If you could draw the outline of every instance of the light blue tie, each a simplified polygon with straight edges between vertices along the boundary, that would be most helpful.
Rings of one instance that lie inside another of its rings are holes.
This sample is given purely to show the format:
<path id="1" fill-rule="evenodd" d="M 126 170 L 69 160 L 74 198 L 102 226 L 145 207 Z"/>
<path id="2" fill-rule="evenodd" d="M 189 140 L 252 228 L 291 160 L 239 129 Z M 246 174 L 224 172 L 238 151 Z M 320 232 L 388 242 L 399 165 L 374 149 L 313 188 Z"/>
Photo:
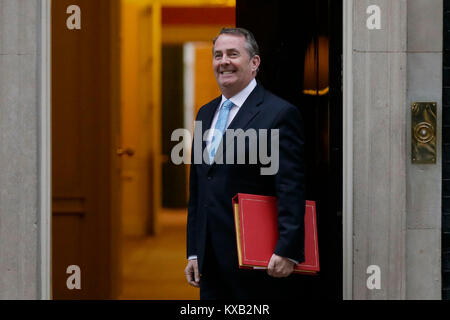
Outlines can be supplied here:
<path id="1" fill-rule="evenodd" d="M 219 113 L 218 119 L 216 123 L 214 132 L 210 147 L 210 163 L 212 163 L 214 159 L 217 149 L 220 144 L 223 135 L 225 131 L 227 122 L 231 108 L 235 105 L 229 100 L 226 100 L 223 104 Z"/>

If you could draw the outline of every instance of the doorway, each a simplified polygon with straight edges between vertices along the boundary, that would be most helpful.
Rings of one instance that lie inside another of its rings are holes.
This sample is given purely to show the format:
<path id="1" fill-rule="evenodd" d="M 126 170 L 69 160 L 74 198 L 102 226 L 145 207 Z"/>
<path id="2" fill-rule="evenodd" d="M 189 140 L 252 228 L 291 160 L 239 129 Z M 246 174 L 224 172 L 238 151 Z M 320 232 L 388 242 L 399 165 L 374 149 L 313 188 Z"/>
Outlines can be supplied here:
<path id="1" fill-rule="evenodd" d="M 53 297 L 64 299 L 118 298 L 123 290 L 121 281 L 123 234 L 128 232 L 147 239 L 140 244 L 154 256 L 158 255 L 156 239 L 161 232 L 161 223 L 184 225 L 183 204 L 187 198 L 186 180 L 188 168 L 173 170 L 166 163 L 169 146 L 162 145 L 168 131 L 164 127 L 162 109 L 163 75 L 159 67 L 169 60 L 186 66 L 185 58 L 194 55 L 203 63 L 197 73 L 207 75 L 202 68 L 209 65 L 211 40 L 223 26 L 237 25 L 250 29 L 255 35 L 261 48 L 263 62 L 258 80 L 268 89 L 299 107 L 305 122 L 307 156 L 307 198 L 317 202 L 321 272 L 319 277 L 305 281 L 314 298 L 342 299 L 342 81 L 341 77 L 342 31 L 342 1 L 322 0 L 311 3 L 279 3 L 275 1 L 238 0 L 235 6 L 214 9 L 207 15 L 203 10 L 212 8 L 178 7 L 181 1 L 174 1 L 177 5 L 164 5 L 164 1 L 130 0 L 125 2 L 138 6 L 139 18 L 134 20 L 136 28 L 144 31 L 139 35 L 148 41 L 138 41 L 139 34 L 134 32 L 134 43 L 140 43 L 130 54 L 138 52 L 143 59 L 137 61 L 139 70 L 129 66 L 120 71 L 121 47 L 120 22 L 123 12 L 120 0 L 52 0 L 52 136 L 52 193 Z M 191 107 L 193 114 L 168 119 L 179 125 L 195 114 L 199 107 L 217 94 L 215 86 L 211 86 L 207 96 L 204 89 L 196 91 L 198 99 Z M 66 8 L 75 4 L 83 10 L 82 30 L 75 31 L 66 29 Z M 78 265 L 81 269 L 81 290 L 68 290 L 67 285 L 67 266 Z M 123 212 L 136 203 L 124 204 L 123 192 L 128 193 L 141 204 L 143 214 L 124 218 Z M 123 132 L 127 120 L 129 128 L 136 129 L 149 121 L 152 131 L 147 140 L 138 140 L 132 131 Z M 140 100 L 131 103 L 139 108 L 127 118 L 121 108 L 127 98 Z M 142 175 L 133 171 L 140 165 L 131 162 L 138 159 L 149 169 Z M 169 197 L 175 180 L 183 182 L 176 185 L 178 197 Z M 130 186 L 136 176 L 144 177 L 140 185 Z M 177 101 L 179 107 L 186 114 L 185 102 Z M 120 74 L 137 71 L 136 75 L 124 77 Z M 129 82 L 140 78 L 140 87 Z M 234 20 L 230 23 L 222 17 L 230 17 L 230 11 Z M 171 207 L 168 215 L 164 215 L 164 206 Z M 202 88 L 208 87 L 209 80 L 201 84 Z M 186 1 L 187 7 L 196 1 Z M 139 298 L 148 298 L 144 292 Z"/>
<path id="2" fill-rule="evenodd" d="M 133 212 L 130 208 L 130 194 L 137 198 L 152 195 L 155 200 L 155 192 L 146 192 L 141 188 L 137 188 L 122 197 L 123 244 L 122 265 L 122 289 L 119 299 L 198 299 L 198 290 L 187 285 L 183 271 L 186 263 L 186 224 L 188 189 L 188 165 L 174 165 L 170 159 L 172 148 L 178 143 L 171 140 L 172 131 L 181 128 L 192 130 L 194 116 L 199 107 L 219 94 L 215 85 L 215 80 L 210 69 L 211 61 L 211 40 L 224 25 L 234 25 L 234 4 L 226 7 L 218 7 L 211 2 L 209 6 L 195 4 L 191 1 L 178 2 L 174 5 L 170 5 L 169 1 L 163 1 L 158 9 L 152 0 L 122 0 L 122 42 L 121 46 L 123 78 L 127 82 L 122 84 L 122 119 L 133 118 L 128 125 L 122 125 L 122 137 L 128 132 L 135 132 L 135 141 L 147 134 L 145 128 L 160 126 L 160 160 L 159 164 L 160 176 L 158 208 L 152 211 L 140 210 L 140 218 L 136 219 L 135 226 L 141 226 L 140 230 L 126 225 L 128 218 Z M 140 112 L 131 111 L 140 103 L 136 101 L 152 82 L 145 74 L 157 67 L 159 75 L 156 81 L 159 88 L 151 90 L 150 100 L 154 94 L 160 94 L 158 115 L 145 116 L 145 111 L 158 107 L 157 103 L 141 103 Z M 145 49 L 145 39 L 149 39 L 149 30 L 160 35 L 160 40 L 152 45 L 159 48 L 158 63 Z M 159 23 L 151 25 L 151 29 L 139 26 L 139 19 L 141 26 L 152 15 L 159 15 Z M 147 230 L 143 227 L 150 213 L 153 217 L 153 228 Z M 136 123 L 145 119 L 149 122 L 138 131 Z M 135 149 L 131 143 L 124 143 L 124 149 Z M 132 160 L 134 156 L 122 158 L 123 164 Z M 153 141 L 158 138 L 153 134 L 148 137 Z M 136 65 L 137 60 L 143 62 L 140 66 Z M 220 16 L 219 21 L 211 19 Z M 121 188 L 126 187 L 124 180 Z M 137 203 L 131 199 L 131 204 Z M 132 180 L 125 182 L 130 184 Z"/>

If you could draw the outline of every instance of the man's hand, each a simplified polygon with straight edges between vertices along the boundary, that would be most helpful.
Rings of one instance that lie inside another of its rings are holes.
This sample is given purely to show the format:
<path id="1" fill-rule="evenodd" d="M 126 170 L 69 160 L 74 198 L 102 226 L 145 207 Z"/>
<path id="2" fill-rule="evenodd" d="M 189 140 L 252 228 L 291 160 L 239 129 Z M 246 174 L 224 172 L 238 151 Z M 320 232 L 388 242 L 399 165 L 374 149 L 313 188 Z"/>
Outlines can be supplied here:
<path id="1" fill-rule="evenodd" d="M 191 259 L 193 260 L 188 260 L 188 263 L 185 269 L 186 278 L 188 283 L 193 286 L 198 288 L 200 280 L 198 268 L 198 264 L 197 259 Z"/>
<path id="2" fill-rule="evenodd" d="M 275 254 L 273 254 L 269 262 L 267 272 L 270 276 L 278 278 L 285 277 L 289 276 L 293 271 L 294 269 L 295 263 L 284 257 L 279 256 Z"/>

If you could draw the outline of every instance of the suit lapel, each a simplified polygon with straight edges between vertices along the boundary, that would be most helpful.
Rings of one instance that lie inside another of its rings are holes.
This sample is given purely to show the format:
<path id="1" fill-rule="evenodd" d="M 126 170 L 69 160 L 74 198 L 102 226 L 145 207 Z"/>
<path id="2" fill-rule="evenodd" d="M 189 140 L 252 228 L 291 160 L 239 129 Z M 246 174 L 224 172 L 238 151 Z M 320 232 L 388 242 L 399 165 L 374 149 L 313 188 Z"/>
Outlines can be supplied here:
<path id="1" fill-rule="evenodd" d="M 241 107 L 231 123 L 227 129 L 234 129 L 232 130 L 240 129 L 245 130 L 248 124 L 260 111 L 258 107 L 263 102 L 264 98 L 264 90 L 262 86 L 258 84 L 249 96 Z M 225 150 L 233 140 L 229 141 L 226 141 L 226 133 L 224 133 L 216 154 L 215 159 L 223 156 Z M 223 146 L 225 142 L 225 149 Z M 216 163 L 214 162 L 211 167 Z M 211 123 L 210 121 L 209 125 L 210 127 Z"/>
<path id="2" fill-rule="evenodd" d="M 254 116 L 260 111 L 258 107 L 263 101 L 263 97 L 264 93 L 262 86 L 258 84 L 241 107 L 233 120 L 229 125 L 228 129 L 245 129 L 247 125 Z"/>

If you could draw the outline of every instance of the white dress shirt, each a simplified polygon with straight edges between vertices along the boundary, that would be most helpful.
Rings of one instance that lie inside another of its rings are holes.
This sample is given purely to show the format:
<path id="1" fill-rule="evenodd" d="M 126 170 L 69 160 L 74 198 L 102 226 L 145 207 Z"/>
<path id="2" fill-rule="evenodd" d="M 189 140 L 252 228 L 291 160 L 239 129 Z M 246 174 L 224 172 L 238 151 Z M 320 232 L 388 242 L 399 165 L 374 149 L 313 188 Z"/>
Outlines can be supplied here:
<path id="1" fill-rule="evenodd" d="M 210 146 L 214 132 L 215 127 L 217 122 L 220 110 L 226 100 L 230 100 L 234 105 L 230 110 L 230 111 L 226 125 L 226 129 L 228 127 L 240 109 L 256 86 L 258 84 L 254 78 L 245 88 L 234 96 L 229 99 L 222 95 L 222 99 L 219 107 L 216 111 L 211 124 L 210 130 L 208 134 L 206 143 L 206 147 L 209 153 Z"/>
<path id="2" fill-rule="evenodd" d="M 251 93 L 258 84 L 254 78 L 245 88 L 234 96 L 229 99 L 222 95 L 222 99 L 219 107 L 216 111 L 211 124 L 210 130 L 207 138 L 206 145 L 209 155 L 209 150 L 213 135 L 214 131 L 218 118 L 221 107 L 222 108 L 223 104 L 226 100 L 230 100 L 234 105 L 230 110 L 229 116 L 227 121 L 226 128 L 230 125 L 236 115 Z M 197 255 L 193 255 L 188 257 L 189 260 L 197 259 Z M 299 263 L 293 259 L 287 258 L 297 264 Z"/>

